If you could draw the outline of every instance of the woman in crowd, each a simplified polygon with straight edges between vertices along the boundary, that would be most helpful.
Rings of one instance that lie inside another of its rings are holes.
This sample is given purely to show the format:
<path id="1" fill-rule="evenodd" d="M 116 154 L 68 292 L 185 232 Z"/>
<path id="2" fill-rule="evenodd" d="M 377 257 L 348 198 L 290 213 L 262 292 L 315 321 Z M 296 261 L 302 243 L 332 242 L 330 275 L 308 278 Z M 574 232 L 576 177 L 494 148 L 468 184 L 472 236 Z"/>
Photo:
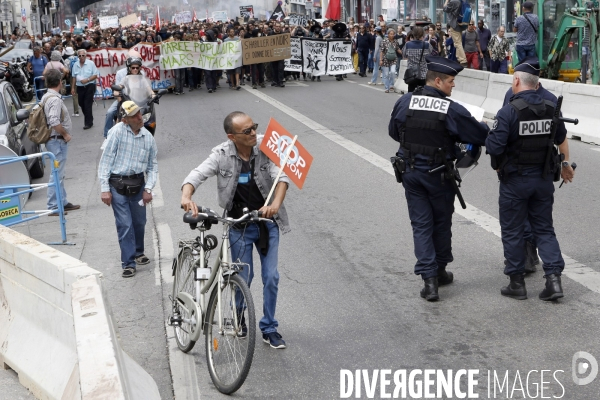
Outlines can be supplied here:
<path id="1" fill-rule="evenodd" d="M 382 28 L 378 25 L 374 30 L 376 39 L 374 53 L 373 52 L 374 68 L 372 78 L 370 82 L 367 83 L 370 85 L 376 85 L 378 77 L 380 73 L 379 63 L 380 57 L 380 47 L 382 42 L 384 38 Z"/>
<path id="2" fill-rule="evenodd" d="M 424 32 L 423 28 L 416 26 L 411 31 L 414 39 L 406 43 L 404 51 L 404 58 L 407 59 L 407 69 L 414 69 L 417 73 L 417 81 L 408 85 L 408 92 L 413 92 L 416 87 L 425 85 L 425 80 L 427 71 L 427 67 L 425 57 L 431 53 L 433 49 L 429 43 L 423 41 Z"/>
<path id="3" fill-rule="evenodd" d="M 382 70 L 382 78 L 385 89 L 385 93 L 389 93 L 390 91 L 394 91 L 393 84 L 394 86 L 396 63 L 397 59 L 401 54 L 401 50 L 398 42 L 395 38 L 397 32 L 393 29 L 388 29 L 387 36 L 380 44 L 380 59 L 379 64 Z"/>

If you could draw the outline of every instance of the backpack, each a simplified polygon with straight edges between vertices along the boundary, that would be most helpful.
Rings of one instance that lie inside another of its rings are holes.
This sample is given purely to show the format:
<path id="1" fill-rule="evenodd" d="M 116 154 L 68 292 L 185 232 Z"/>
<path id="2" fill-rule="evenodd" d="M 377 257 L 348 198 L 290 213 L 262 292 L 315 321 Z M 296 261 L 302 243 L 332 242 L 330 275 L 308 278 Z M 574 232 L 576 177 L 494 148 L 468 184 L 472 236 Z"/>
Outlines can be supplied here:
<path id="1" fill-rule="evenodd" d="M 60 97 L 53 95 L 48 95 L 38 107 L 34 108 L 29 117 L 27 131 L 27 135 L 30 141 L 36 144 L 46 143 L 50 138 L 52 128 L 48 125 L 44 110 L 45 103 L 51 96 Z M 63 112 L 61 109 L 61 121 L 64 117 Z"/>
<path id="2" fill-rule="evenodd" d="M 389 61 L 395 61 L 397 58 L 397 54 L 394 46 L 391 42 L 386 52 L 385 58 Z"/>
<path id="3" fill-rule="evenodd" d="M 458 17 L 457 18 L 457 30 L 462 32 L 467 29 L 469 24 L 471 21 L 472 14 L 472 10 L 470 4 L 465 0 L 461 0 L 461 4 Z"/>

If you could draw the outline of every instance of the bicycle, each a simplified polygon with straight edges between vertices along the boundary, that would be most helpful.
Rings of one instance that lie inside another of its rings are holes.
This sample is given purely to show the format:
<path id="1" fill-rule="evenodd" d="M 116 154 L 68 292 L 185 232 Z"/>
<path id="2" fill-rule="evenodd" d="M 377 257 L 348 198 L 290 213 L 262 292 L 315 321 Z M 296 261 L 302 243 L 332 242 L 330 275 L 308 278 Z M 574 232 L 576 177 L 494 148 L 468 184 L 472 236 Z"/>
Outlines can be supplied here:
<path id="1" fill-rule="evenodd" d="M 205 335 L 206 358 L 211 378 L 216 388 L 222 393 L 229 394 L 233 393 L 241 387 L 247 377 L 253 359 L 256 331 L 255 310 L 249 287 L 238 274 L 244 267 L 249 268 L 248 263 L 232 262 L 230 258 L 229 231 L 233 225 L 245 222 L 273 221 L 269 219 L 261 218 L 258 211 L 243 210 L 244 215 L 237 219 L 218 215 L 208 208 L 198 207 L 198 217 L 192 217 L 191 211 L 184 214 L 183 221 L 189 224 L 191 229 L 200 231 L 200 235 L 194 240 L 178 240 L 179 253 L 173 262 L 173 274 L 172 315 L 167 323 L 175 329 L 175 339 L 180 350 L 186 353 L 193 348 L 201 333 Z M 219 240 L 213 235 L 206 235 L 206 231 L 219 222 L 223 223 L 223 230 L 221 244 L 212 268 L 208 266 L 210 252 L 216 248 Z"/>

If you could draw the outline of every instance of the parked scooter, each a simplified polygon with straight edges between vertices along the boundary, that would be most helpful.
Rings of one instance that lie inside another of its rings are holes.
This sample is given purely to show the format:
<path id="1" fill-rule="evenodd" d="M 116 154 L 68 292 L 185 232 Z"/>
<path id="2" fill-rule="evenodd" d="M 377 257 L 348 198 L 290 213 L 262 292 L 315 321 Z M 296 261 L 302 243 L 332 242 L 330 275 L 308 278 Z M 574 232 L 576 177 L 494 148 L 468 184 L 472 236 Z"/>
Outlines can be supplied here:
<path id="1" fill-rule="evenodd" d="M 158 104 L 161 96 L 169 92 L 165 89 L 161 89 L 155 95 L 151 87 L 151 81 L 146 77 L 142 75 L 127 75 L 124 79 L 121 85 L 112 84 L 111 89 L 120 93 L 121 99 L 119 103 L 119 110 L 123 101 L 133 101 L 140 107 L 143 118 L 144 126 L 153 136 L 156 129 L 156 117 L 154 103 Z"/>
<path id="2" fill-rule="evenodd" d="M 28 102 L 32 100 L 34 95 L 34 90 L 31 81 L 30 74 L 26 67 L 27 61 L 16 61 L 18 62 L 9 63 L 6 67 L 4 74 L 5 78 L 11 83 L 17 92 L 21 101 Z"/>

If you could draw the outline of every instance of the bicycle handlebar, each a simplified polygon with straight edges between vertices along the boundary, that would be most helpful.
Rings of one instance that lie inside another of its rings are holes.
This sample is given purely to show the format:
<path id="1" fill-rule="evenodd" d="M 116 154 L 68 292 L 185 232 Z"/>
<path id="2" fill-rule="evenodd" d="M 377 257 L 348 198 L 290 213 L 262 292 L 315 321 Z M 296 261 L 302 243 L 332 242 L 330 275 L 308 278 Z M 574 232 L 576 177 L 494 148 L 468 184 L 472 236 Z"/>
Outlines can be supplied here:
<path id="1" fill-rule="evenodd" d="M 198 217 L 209 219 L 214 219 L 228 225 L 232 225 L 249 220 L 252 222 L 275 222 L 270 219 L 260 217 L 262 216 L 262 211 L 255 210 L 253 211 L 249 211 L 245 210 L 244 215 L 237 219 L 234 219 L 230 217 L 225 218 L 220 216 L 214 211 L 209 208 L 198 206 Z M 199 222 L 201 221 L 188 222 L 190 221 L 185 221 L 185 216 L 191 216 L 191 211 L 189 211 L 184 215 L 184 222 L 190 223 L 190 224 Z"/>

